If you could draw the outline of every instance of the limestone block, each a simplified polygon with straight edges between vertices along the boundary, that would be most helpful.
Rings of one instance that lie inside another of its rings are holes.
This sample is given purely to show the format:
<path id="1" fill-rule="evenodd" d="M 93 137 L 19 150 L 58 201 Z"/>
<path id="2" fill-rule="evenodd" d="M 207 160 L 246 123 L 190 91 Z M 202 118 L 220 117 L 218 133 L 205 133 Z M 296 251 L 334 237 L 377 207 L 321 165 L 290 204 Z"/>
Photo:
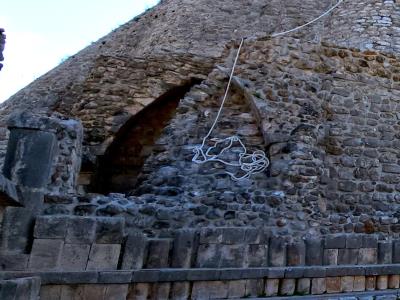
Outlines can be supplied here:
<path id="1" fill-rule="evenodd" d="M 42 239 L 64 239 L 66 235 L 67 227 L 68 217 L 62 216 L 40 216 L 36 218 L 34 230 L 34 237 Z"/>
<path id="2" fill-rule="evenodd" d="M 398 289 L 400 286 L 400 275 L 390 275 L 388 281 L 388 288 L 391 289 Z"/>
<path id="3" fill-rule="evenodd" d="M 221 228 L 202 228 L 200 232 L 200 244 L 218 244 L 222 243 L 223 235 L 223 229 Z"/>
<path id="4" fill-rule="evenodd" d="M 287 247 L 287 265 L 290 266 L 301 266 L 305 265 L 306 248 L 303 240 L 299 240 L 301 241 L 296 241 L 288 244 Z"/>
<path id="5" fill-rule="evenodd" d="M 198 253 L 197 258 L 196 267 L 201 268 L 215 268 L 219 267 L 220 263 L 221 257 L 220 245 L 216 244 L 201 244 L 198 249 Z"/>
<path id="6" fill-rule="evenodd" d="M 28 263 L 30 255 L 26 254 L 3 254 L 5 255 L 0 255 L 0 270 L 6 271 L 5 270 L 19 271 L 26 270 L 28 266 Z"/>
<path id="7" fill-rule="evenodd" d="M 52 270 L 56 269 L 59 265 L 61 252 L 64 244 L 64 240 L 50 239 L 35 239 L 33 243 L 32 249 L 29 261 L 29 269 L 36 270 Z"/>
<path id="8" fill-rule="evenodd" d="M 190 299 L 200 299 L 198 300 L 210 299 L 227 298 L 228 294 L 228 286 L 225 282 L 219 281 L 198 281 L 200 282 L 195 282 L 193 283 L 192 294 L 192 298 Z"/>
<path id="9" fill-rule="evenodd" d="M 89 258 L 87 265 L 86 270 L 100 270 L 104 271 L 107 270 L 116 270 L 120 253 L 121 248 L 121 244 L 93 244 L 90 251 Z"/>
<path id="10" fill-rule="evenodd" d="M 268 245 L 262 244 L 250 244 L 246 249 L 244 261 L 244 267 L 257 268 L 265 267 L 268 266 Z"/>
<path id="11" fill-rule="evenodd" d="M 192 265 L 194 259 L 196 248 L 198 242 L 197 233 L 195 230 L 180 230 L 177 234 L 174 240 L 172 255 L 171 267 L 176 268 L 190 268 Z"/>
<path id="12" fill-rule="evenodd" d="M 111 300 L 118 300 L 123 299 L 123 300 L 127 298 L 129 284 L 110 284 L 110 285 L 106 285 L 105 293 L 104 295 L 104 299 Z M 100 298 L 92 298 L 95 299 L 102 299 Z M 92 299 L 90 298 L 85 298 L 88 299 Z M 163 298 L 158 298 L 161 299 Z"/>
<path id="13" fill-rule="evenodd" d="M 338 265 L 357 264 L 358 260 L 359 253 L 359 249 L 349 249 L 345 248 L 347 249 L 339 249 L 338 254 Z"/>
<path id="14" fill-rule="evenodd" d="M 391 241 L 379 241 L 378 246 L 378 264 L 388 264 L 392 263 L 392 249 L 393 249 Z"/>
<path id="15" fill-rule="evenodd" d="M 337 293 L 341 292 L 341 278 L 339 277 L 327 277 L 326 280 L 326 289 L 327 293 Z"/>
<path id="16" fill-rule="evenodd" d="M 311 283 L 311 279 L 309 278 L 301 278 L 297 280 L 296 291 L 297 294 L 302 295 L 309 295 L 310 293 Z"/>
<path id="17" fill-rule="evenodd" d="M 172 299 L 181 300 L 185 300 L 189 299 L 190 295 L 190 283 L 188 282 L 174 282 L 172 283 L 171 292 L 171 297 Z"/>
<path id="18" fill-rule="evenodd" d="M 16 207 L 7 207 L 4 212 L 3 217 L 2 225 L 1 248 L 2 252 L 26 253 L 31 237 L 32 231 L 34 224 L 34 219 L 32 211 L 28 209 Z"/>
<path id="19" fill-rule="evenodd" d="M 64 244 L 61 257 L 60 264 L 61 269 L 65 271 L 82 271 L 86 269 L 87 264 L 89 256 L 90 245 L 80 244 Z"/>
<path id="20" fill-rule="evenodd" d="M 245 238 L 246 228 L 234 227 L 232 228 L 223 228 L 222 233 L 222 244 L 232 244 L 230 245 L 237 244 L 243 244 Z"/>
<path id="21" fill-rule="evenodd" d="M 365 288 L 367 291 L 371 291 L 375 290 L 376 286 L 376 277 L 374 276 L 366 276 L 366 279 Z"/>
<path id="22" fill-rule="evenodd" d="M 337 265 L 338 263 L 338 254 L 339 250 L 337 249 L 325 249 L 324 251 L 323 264 L 326 265 Z"/>
<path id="23" fill-rule="evenodd" d="M 353 290 L 354 292 L 358 292 L 365 291 L 366 285 L 366 277 L 364 276 L 356 276 L 354 277 Z"/>
<path id="24" fill-rule="evenodd" d="M 148 255 L 147 259 L 146 268 L 165 268 L 169 267 L 169 258 L 170 252 L 172 245 L 172 240 L 170 239 L 149 239 L 148 250 Z"/>
<path id="25" fill-rule="evenodd" d="M 379 290 L 384 290 L 388 288 L 388 275 L 379 275 L 381 276 L 377 276 L 376 283 L 376 289 Z"/>
<path id="26" fill-rule="evenodd" d="M 360 250 L 359 248 L 358 259 L 358 264 L 376 264 L 377 262 L 377 249 L 375 248 L 361 248 Z"/>
<path id="27" fill-rule="evenodd" d="M 52 300 L 57 299 L 57 300 L 61 298 L 61 295 L 62 285 L 42 285 L 40 289 L 40 300 Z"/>
<path id="28" fill-rule="evenodd" d="M 251 279 L 246 281 L 246 288 L 245 297 L 254 297 L 261 296 L 264 292 L 264 283 L 263 279 Z"/>
<path id="29" fill-rule="evenodd" d="M 279 294 L 283 296 L 290 296 L 294 294 L 296 285 L 296 279 L 283 279 L 282 278 L 281 283 L 279 290 Z"/>
<path id="30" fill-rule="evenodd" d="M 325 243 L 324 248 L 327 249 L 334 249 L 345 248 L 346 246 L 346 236 L 341 234 L 342 235 L 327 235 L 325 238 Z"/>
<path id="31" fill-rule="evenodd" d="M 147 300 L 149 297 L 150 292 L 151 288 L 150 284 L 146 283 L 137 283 L 135 284 L 130 286 L 130 288 L 128 293 L 127 300 Z"/>
<path id="32" fill-rule="evenodd" d="M 55 133 L 26 129 L 12 128 L 10 134 L 5 161 L 3 169 L 3 173 L 7 178 L 20 185 L 32 188 L 44 188 L 50 181 L 51 170 L 53 165 L 53 158 L 55 154 L 56 138 Z"/>
<path id="33" fill-rule="evenodd" d="M 17 192 L 17 186 L 11 181 L 7 179 L 4 175 L 0 174 L 0 206 L 4 207 L 9 206 L 20 206 L 24 204 L 23 199 Z"/>
<path id="34" fill-rule="evenodd" d="M 345 277 L 341 277 L 341 292 L 352 292 L 354 288 L 354 277 L 352 276 L 343 276 Z"/>
<path id="35" fill-rule="evenodd" d="M 123 242 L 124 234 L 124 218 L 106 217 L 101 218 L 97 218 L 96 231 L 96 244 L 119 244 Z"/>
<path id="36" fill-rule="evenodd" d="M 96 218 L 80 217 L 69 217 L 66 235 L 66 243 L 77 244 L 90 244 L 95 241 L 96 223 Z"/>
<path id="37" fill-rule="evenodd" d="M 244 259 L 245 245 L 241 244 L 242 245 L 221 245 L 220 249 L 221 255 L 220 265 L 218 266 L 225 268 L 238 268 L 243 267 L 244 261 Z"/>
<path id="38" fill-rule="evenodd" d="M 265 284 L 265 288 L 264 290 L 267 297 L 277 296 L 279 291 L 279 284 L 280 280 L 278 279 L 266 279 Z"/>
<path id="39" fill-rule="evenodd" d="M 315 239 L 307 239 L 305 240 L 306 248 L 306 265 L 322 265 L 323 261 L 323 243 L 321 239 Z"/>
<path id="40" fill-rule="evenodd" d="M 326 278 L 313 278 L 311 284 L 311 294 L 316 295 L 322 294 L 326 292 L 327 289 L 326 284 Z"/>
<path id="41" fill-rule="evenodd" d="M 269 266 L 274 267 L 285 266 L 286 264 L 286 241 L 284 238 L 280 237 L 271 237 L 269 247 Z"/>
<path id="42" fill-rule="evenodd" d="M 63 288 L 62 294 L 65 294 L 61 297 L 67 300 L 69 296 L 70 298 L 68 299 L 73 299 L 79 295 L 79 294 L 83 295 L 83 299 L 104 299 L 105 294 L 108 287 L 108 285 L 102 285 L 94 284 L 92 285 L 82 285 L 80 288 L 76 289 L 71 289 Z"/>
<path id="43" fill-rule="evenodd" d="M 236 280 L 232 281 L 229 281 L 228 284 L 228 297 L 229 299 L 236 298 L 242 298 L 245 296 L 246 288 L 246 280 Z"/>
<path id="44" fill-rule="evenodd" d="M 143 266 L 147 258 L 148 243 L 144 235 L 140 233 L 134 233 L 129 235 L 128 236 L 125 245 L 122 261 L 122 269 L 128 270 L 133 269 L 141 269 Z"/>
<path id="45" fill-rule="evenodd" d="M 359 249 L 363 242 L 363 236 L 359 234 L 354 234 L 346 236 L 346 248 L 351 249 Z"/>

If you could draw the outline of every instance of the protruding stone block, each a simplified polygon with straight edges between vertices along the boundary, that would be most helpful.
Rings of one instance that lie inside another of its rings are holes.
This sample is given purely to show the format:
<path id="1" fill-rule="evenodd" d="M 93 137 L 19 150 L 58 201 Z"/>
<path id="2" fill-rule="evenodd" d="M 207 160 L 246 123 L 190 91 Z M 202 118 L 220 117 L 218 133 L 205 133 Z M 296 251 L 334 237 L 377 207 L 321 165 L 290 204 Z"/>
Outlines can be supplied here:
<path id="1" fill-rule="evenodd" d="M 392 242 L 390 241 L 379 241 L 378 246 L 378 264 L 388 264 L 392 263 L 392 248 L 393 250 Z"/>
<path id="2" fill-rule="evenodd" d="M 338 249 L 345 248 L 346 246 L 346 236 L 344 235 L 329 235 L 325 237 L 325 243 L 324 248 L 327 249 Z"/>
<path id="3" fill-rule="evenodd" d="M 269 266 L 274 267 L 285 266 L 286 264 L 286 241 L 284 238 L 280 237 L 271 237 L 269 247 Z"/>
<path id="4" fill-rule="evenodd" d="M 119 244 L 123 242 L 124 236 L 124 218 L 116 218 L 112 217 L 112 218 L 105 217 L 103 218 L 97 218 L 96 231 L 96 244 Z"/>
<path id="5" fill-rule="evenodd" d="M 386 290 L 388 287 L 388 275 L 379 275 L 381 276 L 377 276 L 376 283 L 376 289 L 379 290 Z"/>
<path id="6" fill-rule="evenodd" d="M 366 289 L 368 291 L 374 291 L 376 287 L 376 277 L 374 276 L 366 276 L 365 290 Z"/>
<path id="7" fill-rule="evenodd" d="M 129 290 L 127 299 L 141 300 L 145 300 L 149 299 L 149 295 L 151 288 L 150 289 L 150 284 L 146 283 L 137 283 L 133 285 L 131 285 L 130 290 Z"/>
<path id="8" fill-rule="evenodd" d="M 245 297 L 256 297 L 261 296 L 264 292 L 264 283 L 263 279 L 251 279 L 246 281 L 246 288 Z"/>
<path id="9" fill-rule="evenodd" d="M 346 248 L 351 249 L 359 249 L 363 242 L 363 236 L 359 234 L 354 234 L 346 236 Z"/>
<path id="10" fill-rule="evenodd" d="M 244 261 L 244 259 L 245 245 L 241 244 L 237 245 L 221 245 L 220 249 L 221 253 L 221 259 L 220 264 L 219 266 L 223 268 L 238 268 L 243 267 Z"/>
<path id="11" fill-rule="evenodd" d="M 281 286 L 280 284 L 279 294 L 283 296 L 290 296 L 294 294 L 296 285 L 296 279 L 282 279 Z"/>
<path id="12" fill-rule="evenodd" d="M 90 245 L 80 244 L 64 244 L 61 257 L 60 266 L 62 270 L 67 271 L 85 271 L 89 257 Z"/>
<path id="13" fill-rule="evenodd" d="M 390 275 L 389 277 L 388 284 L 388 288 L 391 289 L 399 289 L 400 285 L 400 275 Z"/>
<path id="14" fill-rule="evenodd" d="M 106 286 L 105 294 L 104 295 L 104 299 L 125 299 L 127 298 L 128 290 L 128 284 L 111 284 Z M 96 299 L 94 298 L 85 298 L 88 299 Z M 161 299 L 163 298 L 158 298 Z"/>
<path id="15" fill-rule="evenodd" d="M 338 263 L 338 249 L 326 249 L 324 250 L 324 254 L 323 261 L 324 265 L 337 265 Z"/>
<path id="16" fill-rule="evenodd" d="M 110 270 L 116 270 L 117 268 L 119 256 L 120 255 L 121 245 L 119 244 L 93 244 L 90 251 L 89 258 L 86 270 L 103 270 L 101 271 Z"/>
<path id="17" fill-rule="evenodd" d="M 287 244 L 287 265 L 290 266 L 301 266 L 305 265 L 306 248 L 303 240 L 298 241 Z"/>
<path id="18" fill-rule="evenodd" d="M 198 242 L 197 232 L 194 230 L 180 230 L 177 234 L 174 240 L 172 255 L 171 267 L 176 268 L 190 268 L 194 262 L 195 251 L 197 250 Z"/>
<path id="19" fill-rule="evenodd" d="M 146 266 L 148 268 L 165 268 L 169 267 L 169 258 L 170 252 L 172 245 L 172 240 L 170 239 L 149 239 L 148 254 Z"/>
<path id="20" fill-rule="evenodd" d="M 68 223 L 66 237 L 66 243 L 77 244 L 90 244 L 95 241 L 96 223 L 96 218 L 80 217 L 71 217 L 68 219 Z"/>
<path id="21" fill-rule="evenodd" d="M 354 277 L 352 276 L 343 276 L 345 277 L 341 277 L 341 292 L 353 292 L 354 284 Z"/>
<path id="22" fill-rule="evenodd" d="M 359 253 L 359 249 L 349 249 L 345 248 L 347 249 L 339 249 L 338 256 L 338 265 L 357 264 L 358 260 Z"/>
<path id="23" fill-rule="evenodd" d="M 322 265 L 323 261 L 323 243 L 321 239 L 307 239 L 305 240 L 306 248 L 306 265 Z"/>
<path id="24" fill-rule="evenodd" d="M 326 287 L 327 293 L 337 293 L 341 292 L 341 278 L 339 277 L 327 277 L 326 280 Z"/>
<path id="25" fill-rule="evenodd" d="M 36 218 L 34 233 L 34 237 L 41 239 L 64 239 L 66 235 L 68 218 L 64 216 L 40 216 Z"/>
<path id="26" fill-rule="evenodd" d="M 143 266 L 147 258 L 147 253 L 148 245 L 147 241 L 145 237 L 142 233 L 133 233 L 128 236 L 123 254 L 122 265 L 122 269 L 126 270 L 135 269 L 141 269 Z"/>
<path id="27" fill-rule="evenodd" d="M 326 292 L 326 278 L 313 278 L 311 284 L 311 294 L 315 295 L 319 295 L 322 294 Z"/>
<path id="28" fill-rule="evenodd" d="M 247 250 L 245 255 L 245 259 L 244 266 L 247 267 L 264 267 L 268 266 L 268 245 L 264 244 L 252 244 L 248 245 Z"/>
<path id="29" fill-rule="evenodd" d="M 365 291 L 366 285 L 366 277 L 364 276 L 356 276 L 354 277 L 353 290 L 354 292 L 358 292 Z"/>
<path id="30" fill-rule="evenodd" d="M 220 264 L 221 256 L 220 245 L 216 244 L 203 244 L 199 246 L 196 267 L 201 268 L 218 268 Z"/>
<path id="31" fill-rule="evenodd" d="M 296 293 L 300 295 L 308 295 L 310 294 L 311 284 L 311 279 L 309 278 L 301 278 L 297 280 Z"/>
<path id="32" fill-rule="evenodd" d="M 245 296 L 246 286 L 246 280 L 236 280 L 232 281 L 229 281 L 228 286 L 228 298 L 236 298 L 234 299 L 242 298 Z"/>
<path id="33" fill-rule="evenodd" d="M 30 129 L 14 128 L 10 128 L 10 134 L 5 161 L 4 163 L 3 172 L 6 177 L 16 183 L 29 188 L 44 188 L 50 181 L 50 177 L 53 164 L 53 159 L 55 154 L 56 142 L 56 137 L 54 133 Z"/>
<path id="34" fill-rule="evenodd" d="M 4 212 L 2 225 L 1 248 L 2 252 L 26 253 L 29 242 L 31 238 L 32 231 L 34 223 L 34 219 L 32 211 L 28 209 L 16 207 L 7 207 Z"/>
<path id="35" fill-rule="evenodd" d="M 29 269 L 36 270 L 52 270 L 56 269 L 59 265 L 60 257 L 63 245 L 64 245 L 64 241 L 55 239 L 35 239 L 33 243 L 31 254 L 29 262 Z"/>
<path id="36" fill-rule="evenodd" d="M 279 289 L 279 279 L 266 279 L 265 283 L 265 287 L 264 292 L 265 290 L 265 296 L 269 297 L 276 296 L 278 295 Z"/>
<path id="37" fill-rule="evenodd" d="M 174 282 L 172 283 L 171 292 L 171 297 L 172 299 L 181 300 L 185 300 L 189 299 L 190 295 L 190 283 L 188 282 Z"/>
<path id="38" fill-rule="evenodd" d="M 377 249 L 375 248 L 361 248 L 360 250 L 359 248 L 358 259 L 358 264 L 376 264 L 377 262 Z"/>

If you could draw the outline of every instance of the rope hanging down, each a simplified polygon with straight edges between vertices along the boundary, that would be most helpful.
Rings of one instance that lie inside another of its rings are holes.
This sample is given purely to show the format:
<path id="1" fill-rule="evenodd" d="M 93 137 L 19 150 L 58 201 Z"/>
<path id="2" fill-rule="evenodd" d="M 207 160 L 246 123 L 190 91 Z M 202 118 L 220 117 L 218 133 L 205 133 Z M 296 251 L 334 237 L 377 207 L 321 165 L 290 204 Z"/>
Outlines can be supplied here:
<path id="1" fill-rule="evenodd" d="M 226 90 L 216 117 L 207 135 L 204 137 L 200 146 L 196 146 L 193 150 L 194 154 L 192 161 L 198 164 L 203 164 L 209 162 L 219 162 L 227 166 L 237 167 L 244 172 L 244 176 L 236 176 L 234 173 L 226 171 L 225 173 L 229 175 L 232 179 L 237 181 L 250 178 L 251 175 L 263 172 L 269 166 L 269 161 L 264 151 L 258 150 L 250 154 L 244 144 L 238 136 L 232 136 L 224 139 L 214 138 L 210 140 L 215 144 L 204 151 L 203 149 L 206 145 L 207 140 L 211 135 L 217 124 L 220 117 L 229 92 L 235 70 L 245 38 L 242 37 L 234 62 L 230 75 Z M 345 0 L 339 0 L 335 5 L 318 17 L 302 25 L 286 31 L 272 34 L 271 38 L 285 35 L 292 32 L 297 31 L 314 23 L 327 15 L 340 5 Z M 240 152 L 235 151 L 239 158 L 235 163 L 227 161 L 223 156 L 229 154 L 228 151 L 236 148 L 240 149 Z M 219 150 L 222 145 L 227 145 L 220 150 Z M 214 152 L 218 152 L 215 154 L 211 154 Z"/>

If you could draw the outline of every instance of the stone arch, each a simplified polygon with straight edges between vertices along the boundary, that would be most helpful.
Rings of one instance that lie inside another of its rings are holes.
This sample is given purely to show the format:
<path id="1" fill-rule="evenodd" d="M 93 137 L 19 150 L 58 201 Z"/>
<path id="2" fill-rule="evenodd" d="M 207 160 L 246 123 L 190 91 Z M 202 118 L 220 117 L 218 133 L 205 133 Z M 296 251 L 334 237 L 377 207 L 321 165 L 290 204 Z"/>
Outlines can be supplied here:
<path id="1" fill-rule="evenodd" d="M 96 166 L 92 167 L 83 165 L 82 169 L 82 173 L 90 174 L 90 179 L 85 183 L 89 185 L 84 188 L 88 191 L 105 194 L 112 192 L 116 192 L 123 193 L 130 190 L 136 185 L 137 177 L 140 173 L 145 161 L 152 153 L 157 151 L 154 146 L 155 142 L 160 136 L 164 128 L 174 116 L 180 100 L 190 89 L 194 85 L 200 83 L 200 79 L 191 79 L 184 85 L 172 88 L 127 121 L 119 130 L 103 155 L 97 157 L 97 161 Z"/>

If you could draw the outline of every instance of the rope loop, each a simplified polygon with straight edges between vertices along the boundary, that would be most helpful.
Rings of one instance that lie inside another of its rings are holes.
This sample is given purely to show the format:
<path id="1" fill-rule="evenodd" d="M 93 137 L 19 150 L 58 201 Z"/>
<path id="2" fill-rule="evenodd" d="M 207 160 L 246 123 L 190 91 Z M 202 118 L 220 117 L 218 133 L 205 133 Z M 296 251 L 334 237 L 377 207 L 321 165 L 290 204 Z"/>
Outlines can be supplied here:
<path id="1" fill-rule="evenodd" d="M 233 136 L 222 139 L 216 138 L 209 139 L 215 143 L 204 150 L 202 149 L 206 147 L 206 143 L 216 126 L 220 117 L 228 95 L 234 73 L 245 38 L 242 37 L 234 62 L 224 96 L 216 117 L 209 131 L 202 141 L 202 144 L 193 148 L 194 155 L 191 161 L 198 164 L 204 164 L 208 162 L 218 162 L 227 166 L 239 168 L 245 174 L 241 176 L 238 176 L 231 172 L 225 171 L 233 180 L 237 181 L 250 178 L 254 174 L 261 173 L 268 167 L 270 162 L 263 150 L 257 150 L 250 154 L 241 139 L 237 136 Z M 302 25 L 286 31 L 273 34 L 269 37 L 273 38 L 284 35 L 299 30 L 316 22 L 330 13 L 345 0 L 338 0 L 338 2 L 328 10 L 318 17 Z M 229 156 L 229 150 L 235 150 L 235 144 L 238 144 L 241 148 L 241 152 L 237 153 L 231 151 L 238 156 L 237 162 L 232 162 L 227 160 L 223 155 Z M 221 144 L 226 144 L 226 146 L 220 150 Z M 213 154 L 212 152 L 217 152 Z"/>

